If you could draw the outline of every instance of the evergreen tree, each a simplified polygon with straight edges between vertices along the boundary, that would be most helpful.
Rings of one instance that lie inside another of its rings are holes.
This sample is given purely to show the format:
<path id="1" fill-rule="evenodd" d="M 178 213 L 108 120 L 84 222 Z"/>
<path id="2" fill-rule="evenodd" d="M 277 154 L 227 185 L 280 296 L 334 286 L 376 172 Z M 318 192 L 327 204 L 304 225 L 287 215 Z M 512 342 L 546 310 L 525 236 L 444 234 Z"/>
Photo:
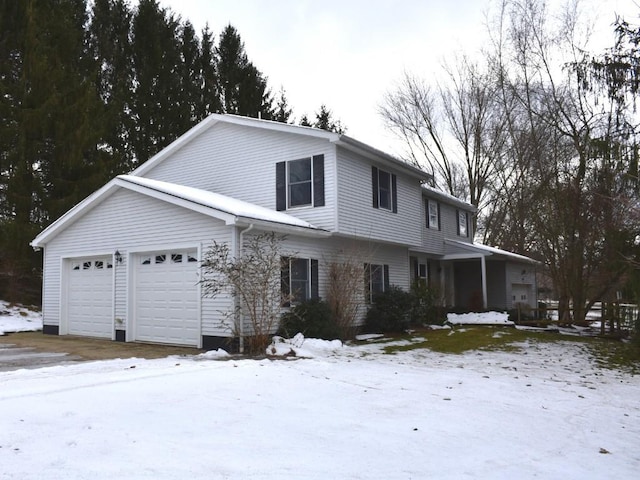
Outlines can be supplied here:
<path id="1" fill-rule="evenodd" d="M 109 177 L 130 171 L 133 167 L 133 155 L 130 142 L 133 128 L 133 120 L 131 116 L 133 80 L 132 48 L 130 38 L 132 13 L 125 0 L 94 0 L 89 28 L 91 52 L 98 65 L 96 73 L 99 95 L 103 105 L 103 112 L 101 120 L 102 132 L 100 154 L 107 157 Z"/>
<path id="2" fill-rule="evenodd" d="M 136 125 L 132 134 L 131 142 L 136 165 L 141 164 L 174 140 L 191 126 L 190 120 L 186 117 L 182 92 L 180 43 L 179 36 L 179 22 L 169 11 L 160 8 L 156 0 L 141 0 L 134 15 L 132 32 L 133 38 L 134 94 L 132 105 L 132 114 Z"/>
<path id="3" fill-rule="evenodd" d="M 344 134 L 347 130 L 340 120 L 334 120 L 332 111 L 327 108 L 325 104 L 321 104 L 320 109 L 315 114 L 315 121 L 311 123 L 307 115 L 303 115 L 299 123 L 302 126 L 309 126 L 341 134 Z"/>
<path id="4" fill-rule="evenodd" d="M 290 123 L 290 119 L 292 114 L 292 110 L 289 106 L 285 91 L 282 86 L 275 104 L 275 108 L 273 112 L 272 120 L 284 123 Z"/>
<path id="5" fill-rule="evenodd" d="M 272 118 L 272 111 L 270 94 L 267 88 L 267 79 L 262 74 L 248 59 L 244 45 L 238 32 L 233 26 L 228 25 L 221 35 L 216 49 L 218 78 L 219 82 L 221 99 L 224 113 L 228 113 L 253 117 L 261 117 L 267 119 Z"/>
<path id="6" fill-rule="evenodd" d="M 202 32 L 202 37 L 200 45 L 200 67 L 202 83 L 200 97 L 199 101 L 196 107 L 196 111 L 199 118 L 203 118 L 212 113 L 222 113 L 223 110 L 219 90 L 219 86 L 216 63 L 216 49 L 213 40 L 213 35 L 207 25 Z"/>

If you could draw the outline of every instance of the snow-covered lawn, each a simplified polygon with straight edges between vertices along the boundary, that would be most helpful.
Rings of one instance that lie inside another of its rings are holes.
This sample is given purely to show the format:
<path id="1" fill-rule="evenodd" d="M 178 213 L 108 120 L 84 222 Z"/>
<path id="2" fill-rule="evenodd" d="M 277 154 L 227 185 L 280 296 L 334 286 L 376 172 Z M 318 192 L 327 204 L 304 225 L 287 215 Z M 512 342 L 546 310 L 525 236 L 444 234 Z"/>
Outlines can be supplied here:
<path id="1" fill-rule="evenodd" d="M 42 329 L 42 317 L 41 313 L 27 308 L 23 306 L 10 304 L 0 299 L 0 336 L 8 332 L 35 331 Z"/>
<path id="2" fill-rule="evenodd" d="M 583 344 L 568 342 L 522 344 L 520 352 L 473 352 L 461 355 L 445 355 L 422 349 L 385 356 L 377 343 L 354 346 L 297 338 L 293 348 L 313 358 L 270 360 L 235 359 L 220 352 L 190 357 L 173 357 L 157 360 L 126 359 L 0 373 L 0 479 L 323 479 L 594 479 L 599 478 L 636 479 L 640 470 L 640 378 L 616 371 L 602 370 L 593 366 Z"/>

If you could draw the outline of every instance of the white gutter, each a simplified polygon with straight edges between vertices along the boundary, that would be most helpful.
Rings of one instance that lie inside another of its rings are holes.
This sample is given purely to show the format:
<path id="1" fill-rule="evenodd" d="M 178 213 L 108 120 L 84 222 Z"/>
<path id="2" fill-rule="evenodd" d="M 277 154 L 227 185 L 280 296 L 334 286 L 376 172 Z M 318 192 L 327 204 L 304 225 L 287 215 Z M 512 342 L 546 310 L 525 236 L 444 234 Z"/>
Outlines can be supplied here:
<path id="1" fill-rule="evenodd" d="M 239 353 L 244 353 L 244 322 L 242 317 L 241 308 L 238 297 L 236 295 L 235 299 L 236 319 L 238 327 L 239 341 Z M 250 232 L 254 228 L 254 224 L 252 222 L 248 227 L 240 231 L 239 236 L 239 242 L 236 248 L 236 260 L 241 259 L 243 252 L 243 238 L 244 234 Z"/>

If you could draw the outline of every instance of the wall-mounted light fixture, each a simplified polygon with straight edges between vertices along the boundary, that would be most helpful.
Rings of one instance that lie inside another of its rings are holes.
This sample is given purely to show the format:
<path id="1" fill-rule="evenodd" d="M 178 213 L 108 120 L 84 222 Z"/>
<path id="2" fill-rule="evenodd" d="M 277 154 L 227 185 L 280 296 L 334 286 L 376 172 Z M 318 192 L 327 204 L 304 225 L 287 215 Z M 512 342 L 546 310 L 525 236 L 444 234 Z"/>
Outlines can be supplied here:
<path id="1" fill-rule="evenodd" d="M 123 259 L 123 258 L 121 254 L 117 249 L 114 254 L 115 260 L 118 264 L 122 263 Z"/>

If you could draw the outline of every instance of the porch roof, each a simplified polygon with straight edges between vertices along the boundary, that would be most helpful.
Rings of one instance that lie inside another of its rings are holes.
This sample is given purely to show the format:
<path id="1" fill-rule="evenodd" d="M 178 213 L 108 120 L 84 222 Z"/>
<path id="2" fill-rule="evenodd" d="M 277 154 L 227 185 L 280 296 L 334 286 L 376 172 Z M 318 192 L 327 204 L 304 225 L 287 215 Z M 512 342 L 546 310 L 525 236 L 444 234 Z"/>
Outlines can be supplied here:
<path id="1" fill-rule="evenodd" d="M 531 258 L 511 252 L 494 247 L 492 247 L 477 243 L 469 243 L 451 239 L 445 239 L 445 254 L 441 260 L 457 260 L 467 258 L 494 257 L 498 259 L 521 263 L 538 264 L 539 262 Z"/>

